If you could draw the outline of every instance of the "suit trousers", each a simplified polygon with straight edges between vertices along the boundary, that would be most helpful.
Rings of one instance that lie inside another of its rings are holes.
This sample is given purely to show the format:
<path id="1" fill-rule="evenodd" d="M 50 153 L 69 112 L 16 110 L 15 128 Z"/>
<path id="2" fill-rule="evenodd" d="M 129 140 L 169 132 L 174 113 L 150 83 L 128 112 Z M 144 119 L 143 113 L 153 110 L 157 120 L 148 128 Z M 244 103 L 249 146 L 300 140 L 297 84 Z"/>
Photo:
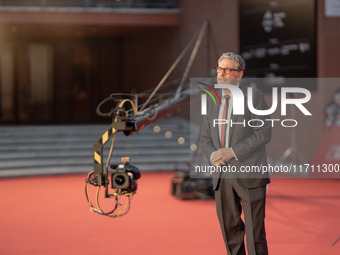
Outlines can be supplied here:
<path id="1" fill-rule="evenodd" d="M 256 187 L 258 188 L 245 188 L 239 184 L 238 179 L 232 178 L 223 178 L 223 175 L 220 180 L 219 186 L 215 192 L 216 209 L 228 255 L 246 255 L 244 240 L 244 235 L 246 232 L 247 250 L 249 255 L 267 255 L 268 253 L 264 220 L 265 216 L 266 186 Z M 244 213 L 244 223 L 241 218 L 242 208 Z"/>

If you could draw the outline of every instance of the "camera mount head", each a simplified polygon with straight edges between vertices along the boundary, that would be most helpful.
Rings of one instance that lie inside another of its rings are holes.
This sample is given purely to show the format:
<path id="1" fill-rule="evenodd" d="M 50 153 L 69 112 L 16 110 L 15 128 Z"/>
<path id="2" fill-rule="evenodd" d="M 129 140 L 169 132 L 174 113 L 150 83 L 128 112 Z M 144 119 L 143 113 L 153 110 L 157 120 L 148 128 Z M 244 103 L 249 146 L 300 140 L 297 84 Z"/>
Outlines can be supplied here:
<path id="1" fill-rule="evenodd" d="M 117 166 L 115 165 L 111 168 L 116 171 L 109 173 L 108 165 L 111 158 L 116 134 L 120 131 L 125 133 L 127 135 L 136 130 L 135 123 L 135 119 L 137 111 L 136 107 L 137 97 L 129 94 L 112 94 L 110 97 L 104 100 L 98 105 L 97 110 L 98 115 L 108 117 L 112 117 L 112 124 L 93 145 L 94 171 L 89 173 L 86 183 L 86 197 L 92 210 L 100 214 L 112 217 L 118 217 L 124 215 L 129 211 L 130 205 L 130 197 L 136 193 L 137 187 L 137 181 L 140 177 L 140 172 L 137 167 L 130 165 L 130 158 L 122 158 L 122 162 Z M 105 198 L 115 198 L 115 206 L 112 211 L 105 213 L 99 206 L 98 198 L 99 190 L 104 185 L 105 193 Z M 97 209 L 93 206 L 89 199 L 88 192 L 88 185 L 90 184 L 97 187 L 97 196 L 96 200 L 97 204 Z M 107 161 L 104 169 L 103 165 L 103 149 L 105 145 L 112 137 L 112 143 Z M 103 113 L 102 110 L 102 106 L 109 101 L 114 103 L 114 107 L 109 112 Z M 119 214 L 115 214 L 116 209 L 121 208 L 123 203 L 119 200 L 124 198 L 125 197 L 127 201 L 123 207 L 123 213 L 120 209 Z M 108 192 L 111 187 L 112 193 Z M 111 178 L 108 177 L 111 173 Z"/>

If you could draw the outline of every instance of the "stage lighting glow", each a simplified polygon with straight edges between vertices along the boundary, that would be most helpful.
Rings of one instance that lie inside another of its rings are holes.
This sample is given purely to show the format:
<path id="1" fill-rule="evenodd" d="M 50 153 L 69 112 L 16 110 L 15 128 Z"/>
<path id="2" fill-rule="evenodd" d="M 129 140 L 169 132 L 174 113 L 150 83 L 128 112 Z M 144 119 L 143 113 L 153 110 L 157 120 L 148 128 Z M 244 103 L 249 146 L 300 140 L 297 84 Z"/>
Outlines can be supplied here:
<path id="1" fill-rule="evenodd" d="M 178 143 L 180 144 L 184 144 L 185 140 L 185 138 L 181 137 L 178 138 Z"/>
<path id="2" fill-rule="evenodd" d="M 196 151 L 197 149 L 197 145 L 195 144 L 191 144 L 190 148 L 192 152 L 193 151 Z"/>
<path id="3" fill-rule="evenodd" d="M 172 132 L 170 131 L 166 131 L 165 134 L 166 139 L 167 138 L 171 138 L 172 136 Z"/>
<path id="4" fill-rule="evenodd" d="M 157 125 L 153 127 L 153 131 L 156 133 L 159 133 L 161 130 L 160 126 Z"/>

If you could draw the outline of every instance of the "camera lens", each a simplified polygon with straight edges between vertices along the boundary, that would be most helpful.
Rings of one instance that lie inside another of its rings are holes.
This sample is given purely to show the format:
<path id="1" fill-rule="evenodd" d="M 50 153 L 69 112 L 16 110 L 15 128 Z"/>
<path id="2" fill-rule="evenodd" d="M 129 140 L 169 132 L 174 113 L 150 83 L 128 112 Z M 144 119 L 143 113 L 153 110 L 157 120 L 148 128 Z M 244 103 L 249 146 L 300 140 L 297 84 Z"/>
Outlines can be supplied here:
<path id="1" fill-rule="evenodd" d="M 125 177 L 121 175 L 117 175 L 115 179 L 115 183 L 118 185 L 123 185 L 125 182 Z"/>
<path id="2" fill-rule="evenodd" d="M 129 185 L 129 177 L 127 173 L 125 172 L 116 172 L 118 173 L 113 173 L 111 178 L 112 184 L 112 188 L 123 189 L 128 187 Z"/>

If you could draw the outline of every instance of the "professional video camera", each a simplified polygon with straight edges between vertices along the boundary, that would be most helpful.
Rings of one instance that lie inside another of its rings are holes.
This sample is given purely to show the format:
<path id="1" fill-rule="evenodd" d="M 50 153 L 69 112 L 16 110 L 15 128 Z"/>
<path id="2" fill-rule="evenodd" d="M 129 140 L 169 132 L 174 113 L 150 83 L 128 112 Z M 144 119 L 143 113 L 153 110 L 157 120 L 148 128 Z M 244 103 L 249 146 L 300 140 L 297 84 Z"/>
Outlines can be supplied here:
<path id="1" fill-rule="evenodd" d="M 117 171 L 111 174 L 111 185 L 112 189 L 116 189 L 118 193 L 124 195 L 130 193 L 135 193 L 137 189 L 137 181 L 140 177 L 141 176 L 140 172 L 138 168 L 129 164 L 130 159 L 128 158 L 122 158 L 122 164 L 118 165 L 111 165 L 111 169 L 113 169 Z"/>
<path id="2" fill-rule="evenodd" d="M 178 170 L 178 168 L 175 172 L 171 182 L 171 194 L 176 198 L 185 200 L 202 199 L 214 199 L 213 183 L 211 178 L 190 178 L 190 174 L 189 170 Z"/>
<path id="3" fill-rule="evenodd" d="M 106 169 L 101 179 L 101 184 L 98 183 L 98 178 L 95 178 L 95 172 L 93 171 L 90 172 L 86 180 L 85 192 L 88 202 L 90 206 L 91 210 L 99 214 L 111 217 L 119 217 L 127 214 L 130 208 L 130 198 L 136 193 L 137 189 L 137 181 L 141 176 L 139 169 L 137 167 L 130 165 L 130 157 L 125 157 L 121 159 L 121 164 L 117 165 L 112 165 L 110 166 L 113 171 Z M 105 192 L 104 197 L 114 199 L 114 206 L 112 210 L 108 211 L 104 211 L 100 205 L 99 200 L 99 191 L 103 185 Z M 95 199 L 95 207 L 90 200 L 89 193 L 89 184 L 97 188 Z M 111 181 L 109 177 L 109 176 L 111 174 Z"/>

